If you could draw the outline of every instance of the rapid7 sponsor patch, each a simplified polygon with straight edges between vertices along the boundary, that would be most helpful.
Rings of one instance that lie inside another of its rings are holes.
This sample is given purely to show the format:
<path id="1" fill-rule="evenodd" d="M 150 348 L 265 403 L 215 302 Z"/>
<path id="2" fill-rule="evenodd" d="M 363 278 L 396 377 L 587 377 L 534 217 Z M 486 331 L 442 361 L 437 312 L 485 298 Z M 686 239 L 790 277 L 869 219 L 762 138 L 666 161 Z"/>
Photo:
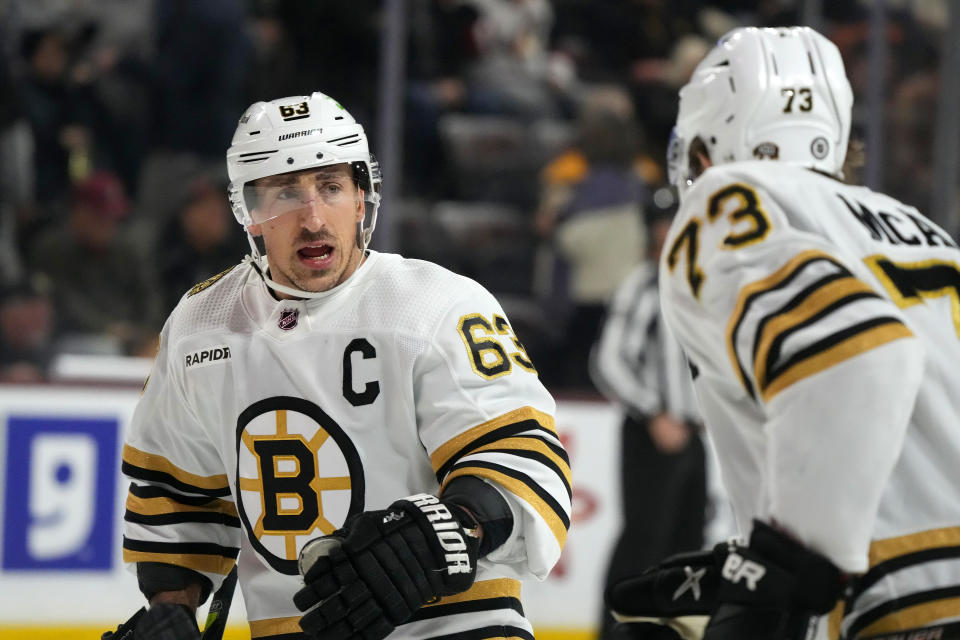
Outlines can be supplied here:
<path id="1" fill-rule="evenodd" d="M 228 346 L 216 346 L 195 351 L 185 355 L 185 369 L 204 367 L 212 364 L 224 362 L 232 357 Z"/>

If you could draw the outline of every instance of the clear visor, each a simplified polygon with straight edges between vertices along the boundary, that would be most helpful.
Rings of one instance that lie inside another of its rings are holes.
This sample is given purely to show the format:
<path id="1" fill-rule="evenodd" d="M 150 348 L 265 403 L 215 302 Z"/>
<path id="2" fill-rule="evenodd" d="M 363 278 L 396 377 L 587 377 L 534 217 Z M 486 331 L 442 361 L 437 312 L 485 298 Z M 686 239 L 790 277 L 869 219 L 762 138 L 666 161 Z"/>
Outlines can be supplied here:
<path id="1" fill-rule="evenodd" d="M 679 136 L 675 126 L 671 131 L 667 149 L 666 158 L 667 162 L 668 176 L 669 183 L 676 186 L 682 170 L 681 164 L 682 160 L 682 155 L 685 151 L 683 141 Z"/>
<path id="2" fill-rule="evenodd" d="M 265 177 L 246 184 L 243 188 L 244 200 L 254 224 L 260 224 L 291 212 L 307 210 L 312 207 L 347 208 L 358 205 L 361 199 L 371 201 L 372 196 L 357 186 L 350 164 L 344 163 Z"/>

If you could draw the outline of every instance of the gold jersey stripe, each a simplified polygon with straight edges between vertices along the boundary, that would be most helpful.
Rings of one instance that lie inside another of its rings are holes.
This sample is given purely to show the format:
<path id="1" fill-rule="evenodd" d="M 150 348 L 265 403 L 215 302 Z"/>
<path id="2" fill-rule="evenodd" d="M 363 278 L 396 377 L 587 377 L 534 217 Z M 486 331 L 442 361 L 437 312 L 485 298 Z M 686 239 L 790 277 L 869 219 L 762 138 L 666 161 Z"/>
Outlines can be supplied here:
<path id="1" fill-rule="evenodd" d="M 839 640 L 841 636 L 842 623 L 846 607 L 846 602 L 841 598 L 827 617 L 827 640 Z"/>
<path id="2" fill-rule="evenodd" d="M 252 640 L 262 637 L 285 634 L 301 634 L 302 630 L 299 624 L 300 616 L 275 618 L 259 620 L 250 620 L 249 624 Z"/>
<path id="3" fill-rule="evenodd" d="M 960 609 L 960 597 L 952 597 L 906 607 L 881 617 L 858 633 L 858 637 L 867 637 L 878 634 L 889 633 L 926 626 L 940 619 L 955 616 Z"/>
<path id="4" fill-rule="evenodd" d="M 871 543 L 869 550 L 869 566 L 872 567 L 896 557 L 927 549 L 954 546 L 960 546 L 960 527 L 947 527 L 917 532 L 905 535 L 877 540 Z"/>
<path id="5" fill-rule="evenodd" d="M 833 303 L 851 294 L 858 293 L 874 293 L 870 286 L 855 278 L 848 277 L 832 281 L 821 287 L 807 297 L 802 304 L 786 313 L 776 316 L 766 324 L 759 338 L 754 363 L 755 379 L 759 387 L 764 387 L 766 377 L 767 358 L 770 349 L 777 336 L 783 332 L 806 321 Z"/>
<path id="6" fill-rule="evenodd" d="M 506 578 L 476 581 L 468 590 L 458 594 L 444 597 L 436 602 L 425 605 L 425 607 L 457 603 L 467 601 L 504 597 L 511 597 L 520 600 L 522 584 L 517 580 Z"/>
<path id="7" fill-rule="evenodd" d="M 877 326 L 854 335 L 831 347 L 797 363 L 772 380 L 762 391 L 763 401 L 768 402 L 779 392 L 798 381 L 834 366 L 850 358 L 898 339 L 912 337 L 912 331 L 900 322 L 895 322 Z"/>
<path id="8" fill-rule="evenodd" d="M 568 486 L 572 486 L 572 477 L 569 465 L 559 456 L 543 441 L 530 438 L 511 438 L 513 437 L 499 440 L 472 450 L 471 454 L 483 451 L 503 449 L 511 449 L 531 451 L 537 452 L 542 454 L 552 461 L 562 473 L 566 481 Z"/>
<path id="9" fill-rule="evenodd" d="M 178 467 L 161 455 L 146 453 L 125 443 L 123 451 L 123 460 L 132 465 L 152 471 L 163 472 L 186 484 L 200 488 L 213 490 L 224 489 L 230 489 L 226 474 L 219 474 L 211 476 L 201 476 L 186 471 Z"/>
<path id="10" fill-rule="evenodd" d="M 128 492 L 126 507 L 130 511 L 143 515 L 157 515 L 184 512 L 218 512 L 234 517 L 239 517 L 234 503 L 219 499 L 214 499 L 206 505 L 188 505 L 166 497 L 141 498 Z"/>
<path id="11" fill-rule="evenodd" d="M 157 562 L 167 564 L 172 564 L 189 568 L 199 572 L 206 572 L 227 575 L 235 564 L 235 559 L 217 555 L 195 554 L 173 554 L 138 551 L 123 549 L 123 559 L 126 563 L 149 562 Z"/>
<path id="12" fill-rule="evenodd" d="M 436 449 L 431 456 L 431 462 L 435 473 L 449 461 L 451 457 L 472 442 L 498 428 L 527 420 L 534 420 L 542 427 L 548 430 L 555 435 L 557 434 L 553 416 L 537 410 L 529 406 L 525 406 L 502 415 L 476 426 L 456 436 Z"/>
<path id="13" fill-rule="evenodd" d="M 234 265 L 221 272 L 201 282 L 194 285 L 187 293 L 187 297 L 193 296 L 209 287 L 218 281 L 238 265 Z"/>
<path id="14" fill-rule="evenodd" d="M 797 254 L 775 272 L 763 279 L 747 284 L 741 290 L 737 302 L 728 322 L 726 335 L 728 355 L 735 371 L 745 389 L 751 389 L 750 383 L 746 380 L 740 367 L 734 342 L 734 332 L 747 308 L 747 303 L 754 295 L 775 287 L 793 274 L 795 270 L 810 261 L 819 258 L 823 258 L 835 262 L 828 254 L 818 250 L 808 250 Z"/>
<path id="15" fill-rule="evenodd" d="M 546 523 L 556 538 L 561 549 L 565 545 L 567 529 L 560 517 L 549 504 L 548 504 L 524 482 L 494 470 L 480 467 L 469 467 L 465 466 L 448 474 L 444 481 L 444 488 L 454 477 L 469 475 L 488 478 L 522 499 L 532 506 Z"/>

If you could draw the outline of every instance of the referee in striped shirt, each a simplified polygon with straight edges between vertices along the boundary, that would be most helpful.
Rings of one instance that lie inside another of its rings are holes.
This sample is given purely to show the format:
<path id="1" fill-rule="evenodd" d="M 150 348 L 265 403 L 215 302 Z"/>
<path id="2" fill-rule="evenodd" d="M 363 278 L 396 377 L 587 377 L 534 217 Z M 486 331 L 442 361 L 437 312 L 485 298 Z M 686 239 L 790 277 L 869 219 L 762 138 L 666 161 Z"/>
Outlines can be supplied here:
<path id="1" fill-rule="evenodd" d="M 620 284 L 610 304 L 598 342 L 594 346 L 591 358 L 591 378 L 605 396 L 620 405 L 625 413 L 621 435 L 620 460 L 623 527 L 611 557 L 607 575 L 607 585 L 634 574 L 674 553 L 703 548 L 707 498 L 705 452 L 700 436 L 701 425 L 687 359 L 661 319 L 657 276 L 659 256 L 676 202 L 649 208 L 652 246 L 649 259 L 637 266 Z M 604 612 L 600 640 L 679 638 L 670 628 L 657 625 L 618 625 Z"/>

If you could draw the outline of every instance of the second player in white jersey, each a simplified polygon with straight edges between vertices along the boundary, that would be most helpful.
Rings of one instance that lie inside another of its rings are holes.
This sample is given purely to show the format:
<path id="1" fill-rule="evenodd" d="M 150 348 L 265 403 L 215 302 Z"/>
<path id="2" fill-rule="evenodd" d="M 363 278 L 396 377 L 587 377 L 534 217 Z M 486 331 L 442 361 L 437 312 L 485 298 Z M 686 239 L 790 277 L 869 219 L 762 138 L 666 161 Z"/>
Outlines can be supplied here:
<path id="1" fill-rule="evenodd" d="M 960 251 L 949 235 L 913 208 L 884 195 L 800 167 L 759 161 L 711 167 L 699 178 L 686 197 L 668 238 L 662 280 L 663 310 L 697 373 L 694 384 L 719 454 L 741 531 L 750 532 L 752 518 L 777 523 L 848 572 L 861 573 L 848 602 L 845 632 L 852 637 L 915 627 L 956 614 L 956 597 L 960 595 L 960 490 L 956 474 L 960 443 L 954 417 L 960 414 L 960 392 L 955 365 L 960 356 Z"/>
<path id="2" fill-rule="evenodd" d="M 960 431 L 956 427 L 960 397 L 960 251 L 948 234 L 915 209 L 891 197 L 841 181 L 850 128 L 853 95 L 837 47 L 806 26 L 774 29 L 740 28 L 725 35 L 700 63 L 681 94 L 670 164 L 682 203 L 667 238 L 659 272 L 663 314 L 689 359 L 701 411 L 713 438 L 744 543 L 721 546 L 706 556 L 662 563 L 656 576 L 667 581 L 696 566 L 713 573 L 713 607 L 691 600 L 680 606 L 677 595 L 691 592 L 685 582 L 665 609 L 641 600 L 645 577 L 611 591 L 610 602 L 629 618 L 709 615 L 708 640 L 804 639 L 819 616 L 833 611 L 828 628 L 849 638 L 960 637 Z"/>

